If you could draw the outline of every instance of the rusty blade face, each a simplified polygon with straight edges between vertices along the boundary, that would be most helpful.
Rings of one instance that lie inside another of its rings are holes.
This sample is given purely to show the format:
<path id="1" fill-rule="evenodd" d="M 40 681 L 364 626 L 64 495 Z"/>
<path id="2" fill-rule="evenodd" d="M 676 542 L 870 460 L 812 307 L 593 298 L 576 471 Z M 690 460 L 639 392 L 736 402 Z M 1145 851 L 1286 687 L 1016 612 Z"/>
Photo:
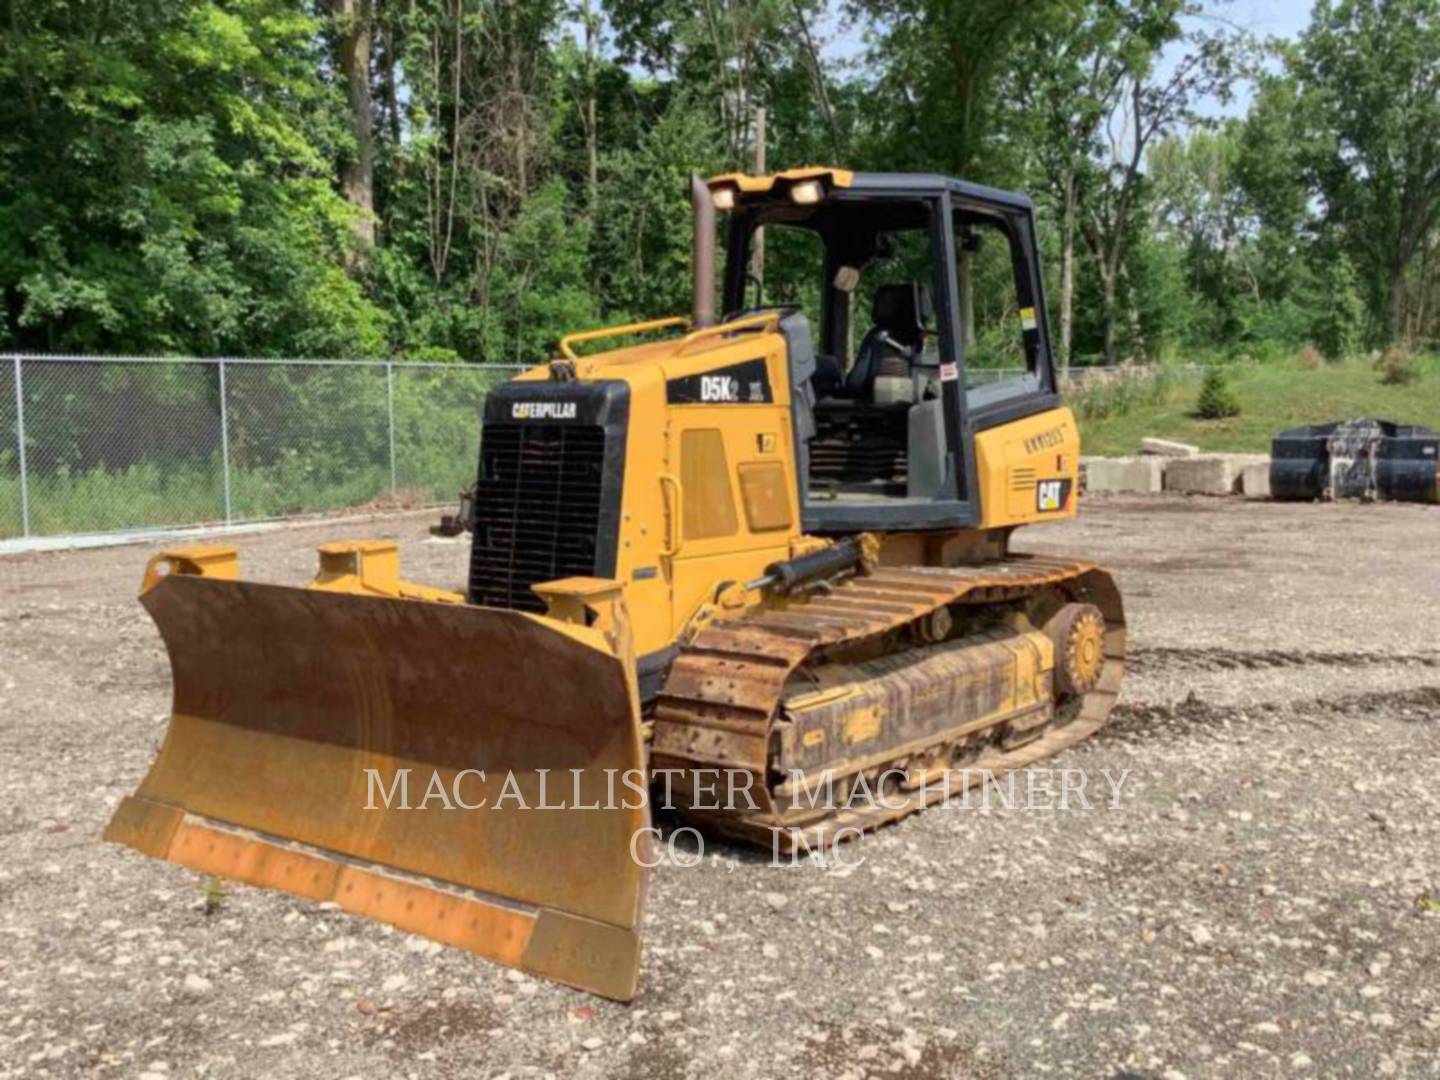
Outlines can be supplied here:
<path id="1" fill-rule="evenodd" d="M 123 803 L 106 835 L 159 858 L 319 899 L 611 997 L 629 998 L 635 990 L 644 872 L 632 854 L 645 851 L 644 758 L 630 675 L 599 637 L 513 612 L 175 575 L 161 581 L 142 597 L 168 647 L 174 678 L 174 713 L 160 754 L 136 795 Z"/>

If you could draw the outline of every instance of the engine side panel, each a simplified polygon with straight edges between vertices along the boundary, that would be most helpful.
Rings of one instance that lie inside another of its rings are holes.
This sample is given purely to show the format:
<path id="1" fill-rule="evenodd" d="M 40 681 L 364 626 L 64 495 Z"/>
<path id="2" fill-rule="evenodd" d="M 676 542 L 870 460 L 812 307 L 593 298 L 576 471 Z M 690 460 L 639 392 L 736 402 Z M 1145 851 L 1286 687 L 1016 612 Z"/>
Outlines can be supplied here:
<path id="1" fill-rule="evenodd" d="M 1060 407 L 979 432 L 973 441 L 980 491 L 981 529 L 995 529 L 1076 517 L 1078 504 L 1080 440 L 1078 428 L 1069 407 Z"/>

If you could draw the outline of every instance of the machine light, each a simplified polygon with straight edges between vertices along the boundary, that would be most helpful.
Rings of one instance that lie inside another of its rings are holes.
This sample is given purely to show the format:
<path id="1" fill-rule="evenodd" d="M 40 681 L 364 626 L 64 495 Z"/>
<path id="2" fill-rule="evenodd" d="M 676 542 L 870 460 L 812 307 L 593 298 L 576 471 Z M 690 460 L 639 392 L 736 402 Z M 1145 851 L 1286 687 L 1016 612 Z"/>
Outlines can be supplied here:
<path id="1" fill-rule="evenodd" d="M 823 192 L 821 183 L 817 180 L 809 180 L 794 184 L 790 189 L 790 197 L 793 202 L 800 205 L 810 205 L 818 203 L 821 199 Z"/>
<path id="2" fill-rule="evenodd" d="M 723 211 L 729 211 L 734 208 L 736 200 L 736 193 L 733 187 L 721 187 L 712 191 L 712 200 L 716 209 Z"/>

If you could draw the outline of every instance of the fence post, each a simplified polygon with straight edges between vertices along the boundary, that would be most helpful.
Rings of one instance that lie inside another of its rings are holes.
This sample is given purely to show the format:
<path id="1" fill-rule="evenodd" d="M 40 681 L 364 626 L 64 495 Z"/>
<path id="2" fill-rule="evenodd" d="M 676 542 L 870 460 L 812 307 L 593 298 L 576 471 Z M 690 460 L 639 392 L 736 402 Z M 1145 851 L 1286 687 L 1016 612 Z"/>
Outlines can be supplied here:
<path id="1" fill-rule="evenodd" d="M 394 379 L 393 363 L 386 361 L 388 434 L 389 451 L 390 485 L 391 495 L 395 494 L 397 490 L 397 476 L 395 434 Z"/>
<path id="2" fill-rule="evenodd" d="M 226 377 L 227 365 L 222 358 L 218 363 L 219 371 L 220 418 L 222 452 L 222 477 L 225 524 L 232 524 L 231 485 L 228 431 L 227 381 Z"/>
<path id="3" fill-rule="evenodd" d="M 22 373 L 23 367 L 21 359 L 18 355 L 13 357 L 14 385 L 16 412 L 16 427 L 21 504 L 22 537 L 28 539 L 30 532 L 27 467 L 26 456 Z"/>

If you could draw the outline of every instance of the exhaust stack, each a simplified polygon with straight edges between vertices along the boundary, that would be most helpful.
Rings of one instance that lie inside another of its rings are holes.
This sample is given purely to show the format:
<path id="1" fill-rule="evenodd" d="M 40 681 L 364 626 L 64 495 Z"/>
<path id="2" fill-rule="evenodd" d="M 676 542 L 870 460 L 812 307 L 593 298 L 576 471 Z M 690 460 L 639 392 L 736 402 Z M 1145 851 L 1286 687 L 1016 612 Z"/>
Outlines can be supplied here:
<path id="1" fill-rule="evenodd" d="M 699 175 L 691 173 L 690 192 L 693 216 L 692 245 L 693 293 L 692 327 L 698 329 L 715 325 L 715 275 L 714 264 L 716 213 L 710 190 Z"/>

